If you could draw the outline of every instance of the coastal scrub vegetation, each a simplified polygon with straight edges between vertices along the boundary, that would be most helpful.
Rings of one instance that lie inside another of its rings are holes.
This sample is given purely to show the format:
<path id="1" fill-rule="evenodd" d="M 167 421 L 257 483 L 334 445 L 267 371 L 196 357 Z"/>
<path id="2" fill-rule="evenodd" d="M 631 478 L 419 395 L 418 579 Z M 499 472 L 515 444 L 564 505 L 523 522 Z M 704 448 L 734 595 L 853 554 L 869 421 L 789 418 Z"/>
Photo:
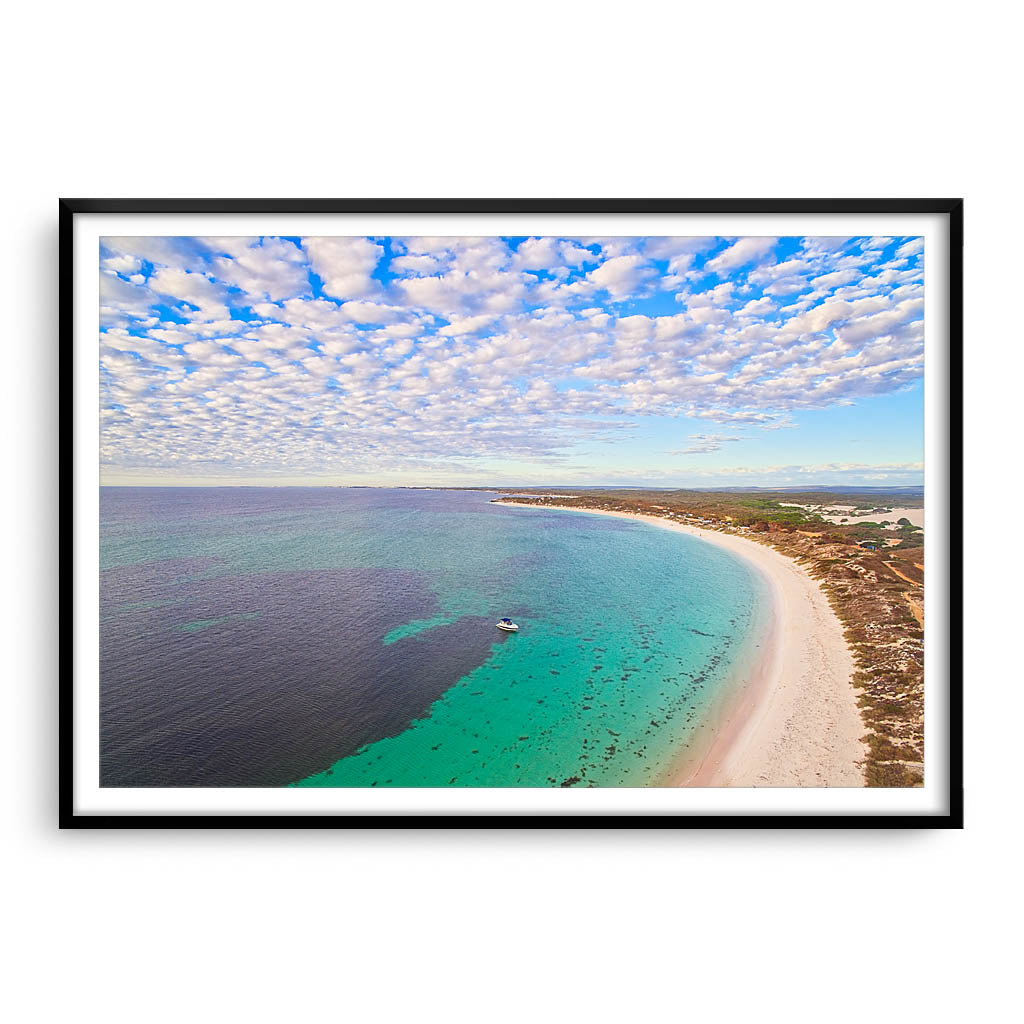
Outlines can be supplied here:
<path id="1" fill-rule="evenodd" d="M 649 514 L 689 525 L 743 535 L 771 546 L 800 563 L 821 584 L 844 629 L 857 666 L 853 681 L 867 732 L 864 738 L 868 751 L 863 766 L 867 786 L 908 787 L 923 784 L 923 678 L 924 532 L 903 517 L 893 523 L 892 508 L 923 508 L 923 498 L 901 492 L 872 494 L 867 501 L 861 493 L 813 492 L 748 492 L 673 490 L 502 489 L 503 494 L 530 504 Z"/>

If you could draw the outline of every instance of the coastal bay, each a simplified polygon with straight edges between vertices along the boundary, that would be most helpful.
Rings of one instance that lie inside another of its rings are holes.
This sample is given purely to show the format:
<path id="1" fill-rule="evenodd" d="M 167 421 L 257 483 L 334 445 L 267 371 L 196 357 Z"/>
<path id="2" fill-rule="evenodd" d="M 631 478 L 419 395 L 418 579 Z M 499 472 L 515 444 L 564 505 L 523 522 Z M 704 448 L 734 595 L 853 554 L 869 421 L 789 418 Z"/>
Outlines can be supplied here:
<path id="1" fill-rule="evenodd" d="M 810 786 L 853 787 L 865 785 L 862 764 L 868 749 L 861 739 L 865 731 L 853 686 L 854 661 L 840 623 L 819 583 L 790 558 L 754 540 L 639 513 L 546 504 L 545 509 L 555 508 L 641 521 L 663 529 L 685 533 L 725 549 L 754 566 L 769 583 L 773 623 L 747 678 L 740 680 L 709 717 L 702 741 L 688 746 L 666 777 L 666 784 L 684 786 Z M 537 507 L 504 499 L 502 503 Z"/>
<path id="2" fill-rule="evenodd" d="M 280 786 L 368 787 L 529 786 L 665 786 L 674 771 L 679 748 L 694 736 L 767 629 L 766 582 L 749 563 L 692 538 L 621 520 L 508 507 L 479 492 L 409 489 L 123 489 L 103 491 L 101 759 L 103 786 Z M 513 638 L 493 628 L 501 615 L 513 615 L 524 629 Z"/>

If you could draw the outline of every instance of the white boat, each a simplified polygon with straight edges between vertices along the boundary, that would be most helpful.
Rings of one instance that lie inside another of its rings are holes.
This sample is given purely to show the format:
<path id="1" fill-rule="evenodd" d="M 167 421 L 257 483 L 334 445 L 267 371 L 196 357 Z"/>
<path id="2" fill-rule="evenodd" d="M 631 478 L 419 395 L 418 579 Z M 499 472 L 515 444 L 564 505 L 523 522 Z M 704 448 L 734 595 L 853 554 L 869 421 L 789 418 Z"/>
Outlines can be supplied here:
<path id="1" fill-rule="evenodd" d="M 498 629 L 509 632 L 517 632 L 519 628 L 518 624 L 514 623 L 510 618 L 505 617 L 498 621 L 496 625 Z"/>

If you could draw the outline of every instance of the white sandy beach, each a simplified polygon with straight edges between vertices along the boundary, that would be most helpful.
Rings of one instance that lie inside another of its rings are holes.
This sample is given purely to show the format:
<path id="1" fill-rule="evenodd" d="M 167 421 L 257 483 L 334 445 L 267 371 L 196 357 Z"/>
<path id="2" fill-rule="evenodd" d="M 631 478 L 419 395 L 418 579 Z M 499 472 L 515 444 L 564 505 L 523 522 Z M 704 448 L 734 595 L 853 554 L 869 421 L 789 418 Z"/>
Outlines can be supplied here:
<path id="1" fill-rule="evenodd" d="M 577 509 L 595 514 L 642 520 L 661 528 L 684 532 L 724 548 L 747 560 L 766 577 L 774 597 L 773 625 L 751 675 L 724 706 L 698 757 L 688 754 L 666 780 L 668 784 L 684 786 L 779 787 L 857 787 L 865 785 L 860 763 L 868 751 L 860 739 L 865 733 L 852 683 L 854 663 L 839 622 L 819 584 L 791 559 L 770 547 L 744 537 L 689 526 L 648 515 Z"/>

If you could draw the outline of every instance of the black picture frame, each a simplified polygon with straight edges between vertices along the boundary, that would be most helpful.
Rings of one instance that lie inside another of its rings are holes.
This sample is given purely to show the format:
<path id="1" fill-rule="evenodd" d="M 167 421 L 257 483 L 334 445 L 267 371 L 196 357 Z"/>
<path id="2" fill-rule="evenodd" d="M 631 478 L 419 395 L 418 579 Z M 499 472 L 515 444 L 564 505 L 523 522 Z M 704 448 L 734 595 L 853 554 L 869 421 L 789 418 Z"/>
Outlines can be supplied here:
<path id="1" fill-rule="evenodd" d="M 556 827 L 777 829 L 782 828 L 962 828 L 964 824 L 963 755 L 963 200 L 958 198 L 644 199 L 613 198 L 471 199 L 252 199 L 67 198 L 59 200 L 60 489 L 60 530 L 62 553 L 67 553 L 76 511 L 72 500 L 74 407 L 72 355 L 76 344 L 74 325 L 74 237 L 76 216 L 83 214 L 506 214 L 932 214 L 947 218 L 949 249 L 948 299 L 949 357 L 948 435 L 949 595 L 948 667 L 948 791 L 945 812 L 936 814 L 710 815 L 706 814 L 554 815 L 526 814 L 404 815 L 156 814 L 77 814 L 74 799 L 74 580 L 72 572 L 62 572 L 59 677 L 59 769 L 58 824 L 61 829 L 128 828 L 432 828 L 552 828 Z"/>

